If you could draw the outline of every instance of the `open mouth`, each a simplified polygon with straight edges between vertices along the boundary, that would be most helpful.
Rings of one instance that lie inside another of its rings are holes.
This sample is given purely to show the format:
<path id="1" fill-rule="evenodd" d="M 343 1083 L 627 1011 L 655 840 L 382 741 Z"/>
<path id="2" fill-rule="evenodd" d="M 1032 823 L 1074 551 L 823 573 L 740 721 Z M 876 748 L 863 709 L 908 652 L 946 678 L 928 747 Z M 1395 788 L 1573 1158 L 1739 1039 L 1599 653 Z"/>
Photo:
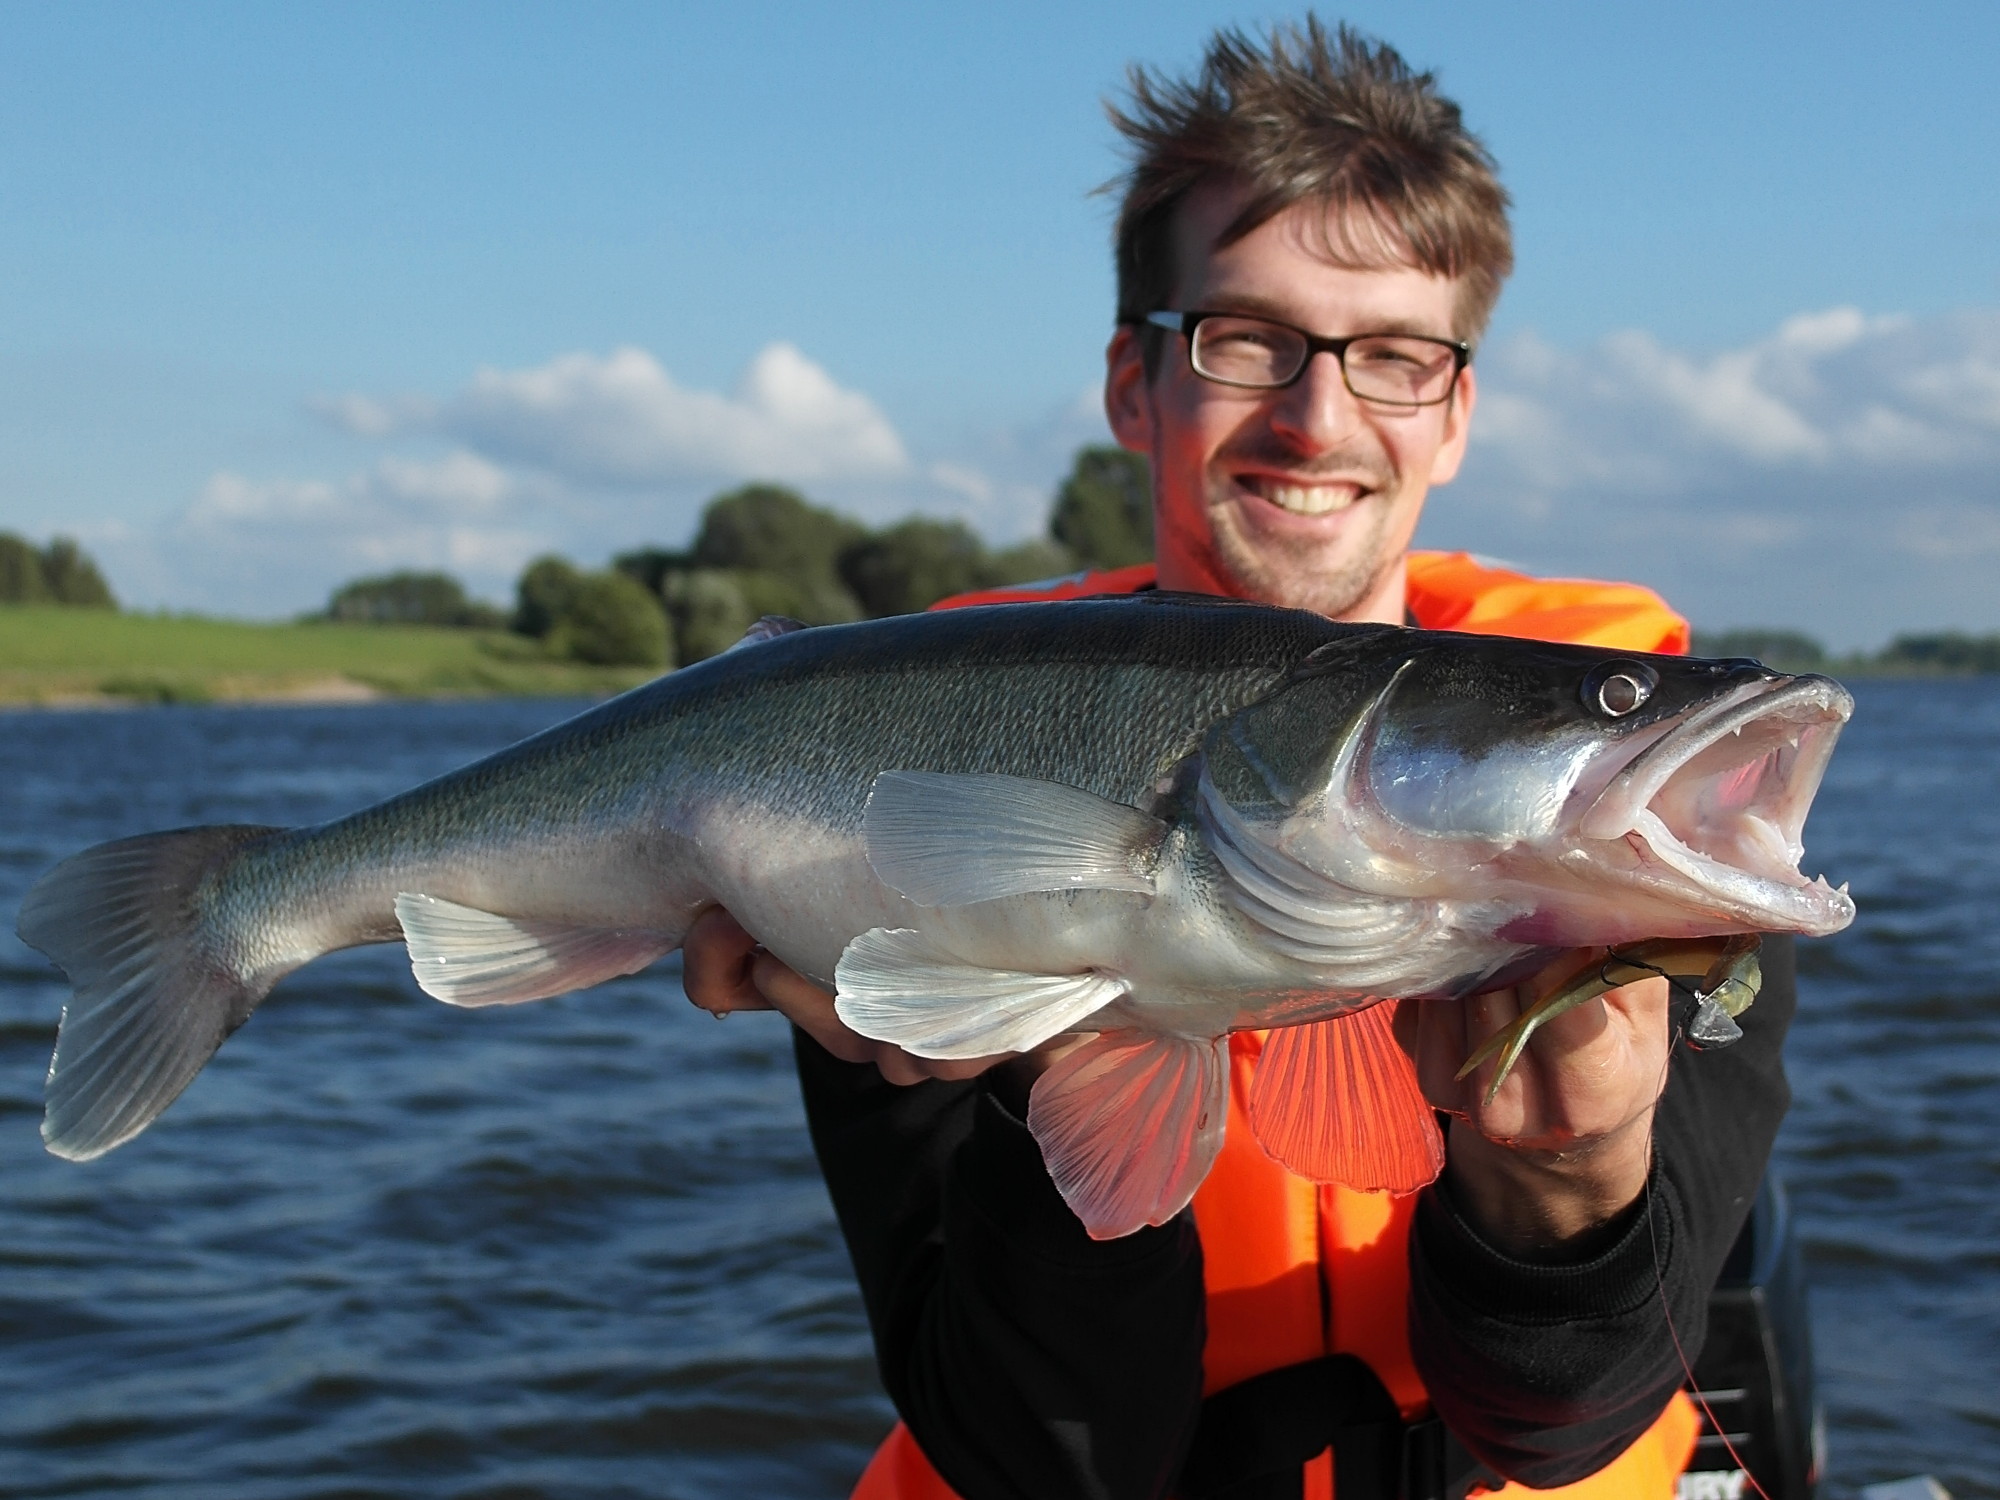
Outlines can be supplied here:
<path id="1" fill-rule="evenodd" d="M 1349 509 L 1362 495 L 1361 487 L 1351 480 L 1321 482 L 1280 480 L 1269 476 L 1247 476 L 1239 481 L 1246 489 L 1274 507 L 1293 515 L 1316 516 L 1331 514 Z"/>
<path id="2" fill-rule="evenodd" d="M 1853 906 L 1844 886 L 1837 890 L 1799 872 L 1803 823 L 1841 728 L 1852 713 L 1852 697 L 1836 681 L 1808 676 L 1752 685 L 1694 714 L 1640 752 L 1609 784 L 1582 820 L 1579 831 L 1587 838 L 1626 840 L 1646 865 L 1682 876 L 1723 916 L 1817 936 L 1839 930 L 1852 919 Z"/>

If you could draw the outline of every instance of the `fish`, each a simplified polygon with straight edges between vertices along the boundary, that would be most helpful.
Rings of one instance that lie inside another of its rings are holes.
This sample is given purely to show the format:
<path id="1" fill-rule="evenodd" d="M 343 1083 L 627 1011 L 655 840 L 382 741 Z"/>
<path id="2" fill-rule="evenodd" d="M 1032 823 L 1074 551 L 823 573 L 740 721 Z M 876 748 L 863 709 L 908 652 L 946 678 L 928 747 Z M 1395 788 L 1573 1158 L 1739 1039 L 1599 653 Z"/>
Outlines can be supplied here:
<path id="1" fill-rule="evenodd" d="M 1316 1178 L 1405 1192 L 1437 1175 L 1443 1145 L 1390 1025 L 1393 1003 L 1515 983 L 1567 948 L 1643 951 L 1695 951 L 1698 974 L 1730 934 L 1834 932 L 1853 919 L 1850 894 L 1800 872 L 1803 821 L 1853 701 L 1836 681 L 1761 666 L 1368 624 L 1208 596 L 1148 595 L 1011 604 L 814 628 L 769 618 L 738 645 L 374 806 L 314 827 L 208 826 L 145 834 L 86 849 L 48 871 L 24 898 L 16 930 L 71 980 L 46 1087 L 45 1145 L 68 1159 L 97 1157 L 147 1128 L 282 977 L 324 953 L 360 944 L 404 941 L 419 988 L 458 1007 L 531 1002 L 637 972 L 676 949 L 700 911 L 719 902 L 773 955 L 833 991 L 845 1025 L 929 1059 L 1022 1053 L 1069 1033 L 1082 1039 L 1035 1080 L 1027 1120 L 1061 1195 L 1098 1239 L 1165 1222 L 1189 1202 L 1224 1138 L 1232 1032 L 1269 1031 L 1247 1107 L 1257 1138 L 1282 1164 Z"/>

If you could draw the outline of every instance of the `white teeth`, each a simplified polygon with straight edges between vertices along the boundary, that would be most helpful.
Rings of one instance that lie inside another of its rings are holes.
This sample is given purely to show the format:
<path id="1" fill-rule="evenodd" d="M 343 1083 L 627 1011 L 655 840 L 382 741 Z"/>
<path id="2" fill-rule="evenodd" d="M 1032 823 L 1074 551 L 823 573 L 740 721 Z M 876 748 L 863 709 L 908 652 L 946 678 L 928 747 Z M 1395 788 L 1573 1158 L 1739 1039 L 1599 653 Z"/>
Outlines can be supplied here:
<path id="1" fill-rule="evenodd" d="M 1280 485 L 1264 484 L 1259 491 L 1274 504 L 1290 513 L 1304 515 L 1322 515 L 1344 510 L 1354 503 L 1357 494 L 1351 485 Z"/>

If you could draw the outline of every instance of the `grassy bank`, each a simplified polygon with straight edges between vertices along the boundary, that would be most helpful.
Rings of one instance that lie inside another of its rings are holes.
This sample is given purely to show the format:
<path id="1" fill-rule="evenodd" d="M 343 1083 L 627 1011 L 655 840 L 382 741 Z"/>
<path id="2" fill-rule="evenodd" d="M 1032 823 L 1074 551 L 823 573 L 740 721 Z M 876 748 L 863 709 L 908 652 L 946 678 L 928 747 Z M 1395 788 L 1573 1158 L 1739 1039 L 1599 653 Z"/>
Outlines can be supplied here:
<path id="1" fill-rule="evenodd" d="M 603 695 L 635 685 L 654 674 L 645 669 L 605 668 L 545 659 L 535 643 L 505 632 L 351 624 L 262 624 L 191 617 L 115 613 L 104 610 L 24 605 L 0 607 L 0 704 L 25 705 L 95 702 L 326 701 L 389 696 Z"/>

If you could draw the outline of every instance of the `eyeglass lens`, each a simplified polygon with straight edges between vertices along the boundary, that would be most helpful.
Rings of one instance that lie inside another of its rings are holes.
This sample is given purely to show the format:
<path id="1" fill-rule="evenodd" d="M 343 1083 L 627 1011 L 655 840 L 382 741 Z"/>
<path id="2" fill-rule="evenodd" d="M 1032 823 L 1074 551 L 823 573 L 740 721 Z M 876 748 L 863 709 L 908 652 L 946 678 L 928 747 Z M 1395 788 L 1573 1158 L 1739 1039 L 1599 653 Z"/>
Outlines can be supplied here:
<path id="1" fill-rule="evenodd" d="M 1197 327 L 1191 355 L 1195 371 L 1209 379 L 1228 384 L 1258 388 L 1283 386 L 1298 376 L 1309 354 L 1305 336 L 1295 329 L 1258 319 L 1226 316 L 1205 317 Z M 1356 339 L 1347 346 L 1341 359 L 1346 383 L 1355 396 L 1388 404 L 1419 405 L 1441 402 L 1449 394 L 1458 364 L 1450 346 L 1422 339 L 1384 335 Z"/>

